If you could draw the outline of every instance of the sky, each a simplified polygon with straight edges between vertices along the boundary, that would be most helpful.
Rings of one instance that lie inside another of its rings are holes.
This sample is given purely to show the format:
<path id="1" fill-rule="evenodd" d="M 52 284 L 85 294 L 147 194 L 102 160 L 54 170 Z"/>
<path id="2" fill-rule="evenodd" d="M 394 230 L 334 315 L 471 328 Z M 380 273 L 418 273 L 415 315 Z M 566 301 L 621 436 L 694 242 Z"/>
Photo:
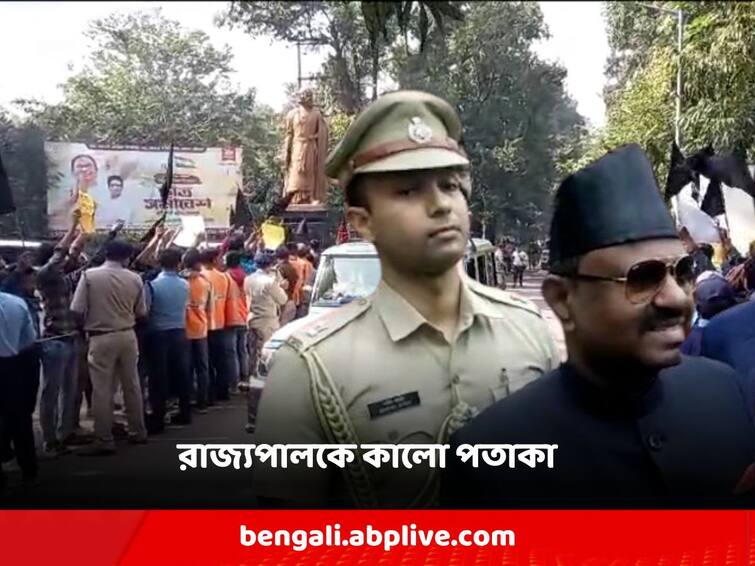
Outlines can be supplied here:
<path id="1" fill-rule="evenodd" d="M 136 11 L 161 7 L 165 16 L 177 20 L 186 27 L 205 31 L 216 46 L 229 45 L 234 53 L 234 81 L 242 88 L 255 87 L 258 101 L 280 110 L 285 103 L 285 83 L 296 82 L 297 72 L 296 48 L 270 39 L 253 39 L 240 30 L 217 29 L 212 18 L 225 7 L 226 2 L 0 2 L 0 106 L 8 107 L 11 100 L 19 98 L 40 98 L 49 102 L 57 102 L 63 97 L 58 86 L 80 65 L 89 50 L 89 41 L 83 34 L 89 20 L 106 16 L 115 11 Z M 599 2 L 539 2 L 552 38 L 535 46 L 535 51 L 545 59 L 560 62 L 567 70 L 566 88 L 577 102 L 579 112 L 595 127 L 603 125 L 605 108 L 601 96 L 604 80 L 603 68 L 609 51 Z M 322 58 L 316 54 L 304 54 L 302 64 L 304 76 L 315 72 Z"/>

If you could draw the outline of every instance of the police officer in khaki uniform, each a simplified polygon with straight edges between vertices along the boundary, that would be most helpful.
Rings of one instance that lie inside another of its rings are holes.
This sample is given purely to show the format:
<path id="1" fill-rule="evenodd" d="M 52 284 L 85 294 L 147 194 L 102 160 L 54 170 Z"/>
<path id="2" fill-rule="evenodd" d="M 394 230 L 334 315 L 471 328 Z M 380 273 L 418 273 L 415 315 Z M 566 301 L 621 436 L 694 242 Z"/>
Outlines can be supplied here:
<path id="1" fill-rule="evenodd" d="M 328 159 L 325 171 L 345 190 L 348 222 L 378 250 L 383 279 L 374 295 L 335 310 L 294 334 L 277 352 L 259 406 L 256 444 L 419 444 L 446 443 L 449 435 L 499 399 L 558 366 L 560 360 L 553 339 L 536 306 L 509 293 L 477 283 L 465 276 L 461 261 L 469 236 L 469 162 L 458 144 L 462 131 L 458 115 L 448 103 L 425 92 L 401 91 L 382 96 L 359 115 Z M 290 465 L 285 469 L 275 469 L 255 460 L 254 485 L 261 506 L 279 506 L 283 499 L 295 506 L 338 507 L 421 507 L 435 502 L 438 470 L 416 465 L 412 469 L 368 466 L 359 458 L 347 470 Z"/>

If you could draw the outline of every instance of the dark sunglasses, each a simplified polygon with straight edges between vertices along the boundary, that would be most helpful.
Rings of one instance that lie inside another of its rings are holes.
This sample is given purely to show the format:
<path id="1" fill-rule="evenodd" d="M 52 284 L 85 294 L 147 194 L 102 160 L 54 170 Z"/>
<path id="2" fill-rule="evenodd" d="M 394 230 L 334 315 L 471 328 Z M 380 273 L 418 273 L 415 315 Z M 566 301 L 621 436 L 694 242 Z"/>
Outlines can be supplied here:
<path id="1" fill-rule="evenodd" d="M 639 262 L 631 266 L 624 277 L 611 277 L 577 273 L 569 276 L 577 279 L 614 282 L 624 284 L 627 300 L 635 305 L 651 301 L 662 289 L 668 275 L 672 276 L 680 287 L 687 289 L 691 288 L 694 283 L 694 262 L 691 256 L 685 255 L 671 262 L 665 262 L 661 260 L 647 260 Z"/>

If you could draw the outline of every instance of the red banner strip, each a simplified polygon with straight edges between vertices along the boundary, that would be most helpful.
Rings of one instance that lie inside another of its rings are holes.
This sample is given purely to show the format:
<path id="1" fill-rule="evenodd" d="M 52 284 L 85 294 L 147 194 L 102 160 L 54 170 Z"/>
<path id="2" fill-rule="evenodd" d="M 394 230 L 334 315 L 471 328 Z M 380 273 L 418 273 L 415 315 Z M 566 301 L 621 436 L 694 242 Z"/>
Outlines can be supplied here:
<path id="1" fill-rule="evenodd" d="M 0 512 L 0 536 L 4 564 L 136 564 L 337 564 L 491 564 L 552 566 L 582 565 L 733 565 L 755 563 L 755 530 L 749 511 L 394 511 L 365 512 L 349 511 L 6 511 Z"/>

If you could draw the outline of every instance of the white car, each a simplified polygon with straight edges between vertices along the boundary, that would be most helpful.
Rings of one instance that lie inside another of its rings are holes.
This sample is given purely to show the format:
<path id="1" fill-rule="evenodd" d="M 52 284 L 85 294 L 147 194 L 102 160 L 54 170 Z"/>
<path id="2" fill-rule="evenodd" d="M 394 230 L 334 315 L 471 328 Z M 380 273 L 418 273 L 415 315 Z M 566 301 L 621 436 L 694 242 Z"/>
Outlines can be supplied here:
<path id="1" fill-rule="evenodd" d="M 287 339 L 298 330 L 332 309 L 337 308 L 352 301 L 372 294 L 377 287 L 381 276 L 380 264 L 374 246 L 369 242 L 357 241 L 334 246 L 325 250 L 322 254 L 312 287 L 309 312 L 306 316 L 291 322 L 282 327 L 264 344 L 258 369 L 258 380 L 252 380 L 251 387 L 262 387 L 264 380 L 267 376 L 274 354 Z M 487 239 L 473 239 L 467 246 L 465 257 L 466 270 L 469 276 L 485 284 L 497 286 L 493 257 L 495 249 Z"/>

